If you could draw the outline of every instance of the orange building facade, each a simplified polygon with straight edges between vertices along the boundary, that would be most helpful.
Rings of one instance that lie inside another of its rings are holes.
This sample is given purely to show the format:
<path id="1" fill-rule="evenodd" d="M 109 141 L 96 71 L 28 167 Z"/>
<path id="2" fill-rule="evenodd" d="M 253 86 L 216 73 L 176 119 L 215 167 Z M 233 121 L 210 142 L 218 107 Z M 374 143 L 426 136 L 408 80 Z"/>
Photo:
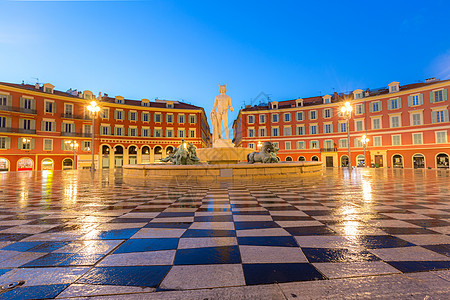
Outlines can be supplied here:
<path id="1" fill-rule="evenodd" d="M 314 160 L 323 161 L 327 167 L 348 166 L 348 143 L 350 143 L 352 166 L 362 166 L 404 168 L 439 168 L 448 169 L 450 152 L 449 133 L 450 129 L 448 91 L 450 87 L 450 80 L 442 81 L 428 78 L 425 82 L 400 86 L 398 82 L 392 82 L 385 88 L 370 90 L 359 89 L 347 94 L 344 93 L 276 102 L 254 106 L 247 106 L 241 110 L 233 124 L 235 145 L 257 149 L 263 141 L 275 142 L 279 147 L 278 156 L 281 161 Z M 340 110 L 345 102 L 349 102 L 352 108 L 351 116 L 348 122 Z M 368 141 L 364 146 L 362 141 L 362 135 L 367 135 Z M 347 133 L 350 129 L 350 141 L 348 141 Z"/>
<path id="2" fill-rule="evenodd" d="M 137 100 L 128 100 L 121 96 L 111 97 L 105 94 L 97 101 L 100 111 L 95 119 L 95 127 L 92 129 L 92 117 L 87 107 L 95 97 L 91 91 L 78 92 L 71 90 L 65 92 L 57 91 L 52 84 L 35 85 L 0 83 L 0 171 L 49 170 L 55 170 L 79 168 L 89 168 L 92 161 L 92 133 L 95 132 L 93 149 L 96 168 L 115 168 L 127 164 L 151 163 L 165 157 L 179 145 L 182 139 L 192 143 L 198 148 L 210 145 L 210 131 L 203 108 L 178 101 L 159 100 L 151 101 L 147 99 Z"/>

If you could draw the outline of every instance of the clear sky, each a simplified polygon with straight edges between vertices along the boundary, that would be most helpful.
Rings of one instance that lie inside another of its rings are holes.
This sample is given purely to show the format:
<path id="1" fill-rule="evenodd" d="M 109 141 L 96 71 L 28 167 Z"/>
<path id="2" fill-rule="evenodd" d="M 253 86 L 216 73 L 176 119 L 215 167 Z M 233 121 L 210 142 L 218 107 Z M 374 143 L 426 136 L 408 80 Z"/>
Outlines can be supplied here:
<path id="1" fill-rule="evenodd" d="M 242 104 L 259 104 L 251 101 L 261 92 L 269 94 L 272 100 L 283 100 L 349 91 L 359 88 L 379 88 L 395 80 L 405 85 L 432 77 L 450 79 L 450 0 L 424 1 L 181 1 L 0 1 L 0 81 L 35 84 L 37 77 L 41 83 L 50 82 L 59 90 L 75 89 L 107 92 L 110 96 L 121 95 L 129 99 L 154 98 L 188 101 L 193 104 L 205 107 L 208 117 L 218 90 L 218 83 L 225 82 L 235 110 L 229 117 L 231 124 Z"/>

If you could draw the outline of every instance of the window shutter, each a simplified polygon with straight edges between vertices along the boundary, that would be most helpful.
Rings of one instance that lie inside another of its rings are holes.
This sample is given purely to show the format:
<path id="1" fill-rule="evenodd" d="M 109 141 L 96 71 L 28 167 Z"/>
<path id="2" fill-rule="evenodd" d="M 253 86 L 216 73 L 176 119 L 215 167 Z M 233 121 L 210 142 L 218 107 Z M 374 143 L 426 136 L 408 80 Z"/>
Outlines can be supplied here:
<path id="1" fill-rule="evenodd" d="M 141 128 L 141 136 L 144 137 L 144 130 L 145 129 Z"/>
<path id="2" fill-rule="evenodd" d="M 392 108 L 392 101 L 394 100 L 388 100 L 388 110 L 391 110 Z"/>
<path id="3" fill-rule="evenodd" d="M 31 120 L 31 122 L 30 127 L 31 125 L 30 129 L 35 130 L 36 128 L 36 121 L 35 120 Z"/>
<path id="4" fill-rule="evenodd" d="M 194 122 L 197 123 L 197 115 L 194 115 Z M 445 94 L 445 99 L 446 97 L 446 92 Z"/>
<path id="5" fill-rule="evenodd" d="M 65 132 L 65 128 L 64 127 L 65 123 L 61 123 L 61 132 Z"/>
<path id="6" fill-rule="evenodd" d="M 330 116 L 333 117 L 333 109 L 331 108 L 329 108 L 330 112 Z"/>
<path id="7" fill-rule="evenodd" d="M 372 114 L 373 110 L 373 103 L 370 103 L 369 106 L 369 110 Z"/>
<path id="8" fill-rule="evenodd" d="M 30 150 L 33 150 L 35 147 L 35 140 L 33 137 L 30 142 Z"/>
<path id="9" fill-rule="evenodd" d="M 20 108 L 24 108 L 24 99 L 22 96 L 20 99 Z"/>
<path id="10" fill-rule="evenodd" d="M 436 112 L 431 112 L 432 122 L 432 123 L 436 123 Z"/>
<path id="11" fill-rule="evenodd" d="M 50 131 L 56 132 L 56 122 L 52 122 L 52 129 L 51 127 L 52 130 Z"/>
<path id="12" fill-rule="evenodd" d="M 399 97 L 397 101 L 398 101 L 398 107 L 401 108 L 402 108 L 402 99 Z"/>
<path id="13" fill-rule="evenodd" d="M 324 124 L 323 127 L 323 133 L 326 133 L 326 124 Z"/>
<path id="14" fill-rule="evenodd" d="M 330 124 L 330 128 L 332 134 L 333 132 L 333 124 Z"/>
<path id="15" fill-rule="evenodd" d="M 141 121 L 144 121 L 144 112 L 141 112 Z"/>
<path id="16" fill-rule="evenodd" d="M 114 119 L 117 120 L 117 112 L 115 109 L 114 114 Z"/>
<path id="17" fill-rule="evenodd" d="M 23 149 L 23 142 L 22 138 L 19 137 L 18 140 L 18 149 Z"/>
<path id="18" fill-rule="evenodd" d="M 8 95 L 7 98 L 7 105 L 8 107 L 12 107 L 12 95 Z"/>
<path id="19" fill-rule="evenodd" d="M 322 112 L 322 118 L 325 118 L 326 114 L 326 109 L 323 109 Z"/>
<path id="20" fill-rule="evenodd" d="M 61 140 L 61 150 L 65 150 L 65 141 L 63 140 Z"/>
<path id="21" fill-rule="evenodd" d="M 128 136 L 131 136 L 131 128 L 128 128 Z"/>
<path id="22" fill-rule="evenodd" d="M 31 107 L 34 111 L 36 108 L 36 101 L 37 100 L 33 99 L 31 101 Z"/>
<path id="23" fill-rule="evenodd" d="M 131 120 L 131 111 L 129 111 L 128 114 L 128 120 Z"/>
<path id="24" fill-rule="evenodd" d="M 365 113 L 365 103 L 361 105 L 362 109 L 362 113 Z"/>
<path id="25" fill-rule="evenodd" d="M 383 110 L 383 106 L 382 101 L 379 101 L 379 111 L 382 111 Z"/>
<path id="26" fill-rule="evenodd" d="M 45 121 L 41 121 L 41 131 L 45 131 Z"/>
<path id="27" fill-rule="evenodd" d="M 408 96 L 408 106 L 411 107 L 412 105 L 412 96 L 410 96 L 412 95 Z"/>
<path id="28" fill-rule="evenodd" d="M 111 135 L 111 127 L 110 126 L 106 127 L 109 129 L 107 129 L 108 135 Z"/>
<path id="29" fill-rule="evenodd" d="M 421 94 L 423 93 L 419 94 L 419 105 L 423 105 L 423 94 Z"/>
<path id="30" fill-rule="evenodd" d="M 11 128 L 11 118 L 8 118 L 7 116 L 6 121 L 6 126 L 7 128 Z"/>
<path id="31" fill-rule="evenodd" d="M 444 118 L 445 122 L 449 122 L 449 110 L 447 109 L 445 110 L 444 111 Z"/>
<path id="32" fill-rule="evenodd" d="M 55 113 L 57 112 L 57 109 L 56 104 L 57 106 L 56 102 L 53 102 L 52 109 L 53 109 L 52 112 Z"/>
<path id="33" fill-rule="evenodd" d="M 10 137 L 6 137 L 6 149 L 10 149 Z"/>
<path id="34" fill-rule="evenodd" d="M 24 129 L 24 119 L 23 118 L 19 118 L 19 127 L 20 129 Z"/>
<path id="35" fill-rule="evenodd" d="M 431 91 L 430 94 L 430 103 L 434 103 L 435 101 L 434 95 L 435 96 L 433 91 Z"/>
<path id="36" fill-rule="evenodd" d="M 447 89 L 443 89 L 443 101 L 446 101 L 447 99 Z"/>

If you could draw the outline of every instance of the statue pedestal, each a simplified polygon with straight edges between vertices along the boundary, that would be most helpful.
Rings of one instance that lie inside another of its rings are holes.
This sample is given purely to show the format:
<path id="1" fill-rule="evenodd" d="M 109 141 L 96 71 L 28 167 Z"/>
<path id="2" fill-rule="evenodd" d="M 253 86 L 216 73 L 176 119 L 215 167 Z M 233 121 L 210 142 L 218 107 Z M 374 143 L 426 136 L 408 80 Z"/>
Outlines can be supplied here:
<path id="1" fill-rule="evenodd" d="M 231 140 L 232 139 L 217 139 L 213 144 L 212 148 L 225 148 L 234 147 L 234 145 Z"/>
<path id="2" fill-rule="evenodd" d="M 247 155 L 255 150 L 247 148 L 226 147 L 227 146 L 220 147 L 216 147 L 216 142 L 213 148 L 200 148 L 196 150 L 198 158 L 203 162 L 206 162 L 210 164 L 235 164 L 247 160 Z"/>

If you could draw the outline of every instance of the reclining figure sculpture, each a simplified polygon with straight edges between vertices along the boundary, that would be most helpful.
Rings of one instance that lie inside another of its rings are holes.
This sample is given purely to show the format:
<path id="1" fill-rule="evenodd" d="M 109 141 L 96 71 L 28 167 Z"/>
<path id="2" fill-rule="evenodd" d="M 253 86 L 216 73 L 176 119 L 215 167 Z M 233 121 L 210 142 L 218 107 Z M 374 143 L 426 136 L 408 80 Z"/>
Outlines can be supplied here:
<path id="1" fill-rule="evenodd" d="M 247 162 L 252 164 L 256 162 L 267 163 L 277 163 L 278 161 L 277 156 L 277 152 L 279 149 L 278 147 L 274 146 L 274 144 L 270 142 L 264 142 L 261 148 L 260 152 L 253 152 L 247 155 Z"/>
<path id="2" fill-rule="evenodd" d="M 162 162 L 171 162 L 176 165 L 191 165 L 198 164 L 200 161 L 198 157 L 197 156 L 195 148 L 193 144 L 187 142 L 183 139 L 181 142 L 180 146 L 177 148 L 171 153 L 167 157 L 160 160 Z"/>

